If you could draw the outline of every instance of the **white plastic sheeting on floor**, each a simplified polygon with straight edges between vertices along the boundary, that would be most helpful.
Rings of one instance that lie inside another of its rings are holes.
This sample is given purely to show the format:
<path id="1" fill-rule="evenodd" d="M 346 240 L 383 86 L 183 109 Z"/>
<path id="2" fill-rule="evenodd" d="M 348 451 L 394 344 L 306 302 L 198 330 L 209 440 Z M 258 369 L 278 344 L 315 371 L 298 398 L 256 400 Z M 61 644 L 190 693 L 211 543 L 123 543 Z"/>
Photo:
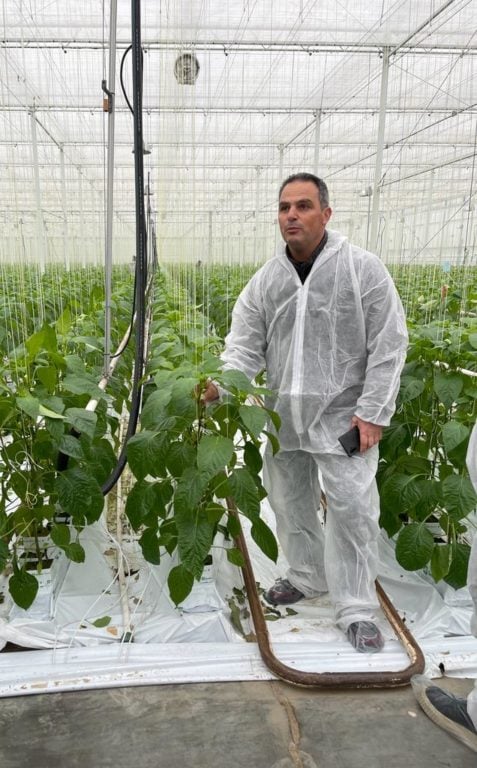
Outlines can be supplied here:
<path id="1" fill-rule="evenodd" d="M 119 545 L 100 523 L 83 532 L 82 543 L 86 550 L 86 564 L 78 565 L 57 556 L 50 571 L 41 575 L 42 587 L 32 607 L 27 612 L 5 600 L 0 615 L 0 648 L 8 642 L 31 650 L 0 653 L 0 696 L 52 691 L 148 684 L 270 679 L 274 677 L 262 661 L 253 636 L 243 599 L 243 586 L 239 570 L 228 563 L 223 546 L 215 549 L 213 571 L 207 568 L 204 578 L 181 607 L 176 609 L 168 595 L 167 577 L 172 561 L 166 557 L 157 567 L 145 562 L 135 539 L 125 539 Z M 434 584 L 426 574 L 405 572 L 396 564 L 391 543 L 383 536 L 380 542 L 380 582 L 424 652 L 428 674 L 435 677 L 443 673 L 466 677 L 477 677 L 477 640 L 470 635 L 471 599 L 467 591 Z M 332 607 L 326 597 L 299 602 L 289 611 L 269 612 L 269 630 L 276 656 L 290 666 L 310 672 L 402 670 L 409 660 L 383 616 L 379 622 L 387 641 L 382 653 L 368 656 L 356 653 L 333 623 Z M 284 562 L 271 563 L 250 540 L 249 547 L 257 580 L 263 588 L 284 572 Z M 271 525 L 272 516 L 265 504 L 265 515 Z M 118 578 L 119 568 L 125 576 Z"/>

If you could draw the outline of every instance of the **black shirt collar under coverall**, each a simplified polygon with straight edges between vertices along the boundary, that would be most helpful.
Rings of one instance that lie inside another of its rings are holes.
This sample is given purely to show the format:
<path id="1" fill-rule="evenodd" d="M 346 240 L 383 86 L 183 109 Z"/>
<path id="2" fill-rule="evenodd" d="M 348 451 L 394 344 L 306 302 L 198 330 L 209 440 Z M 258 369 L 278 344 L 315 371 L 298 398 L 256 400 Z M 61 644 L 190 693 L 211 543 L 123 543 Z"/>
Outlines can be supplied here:
<path id="1" fill-rule="evenodd" d="M 302 283 L 303 284 L 311 270 L 315 261 L 325 246 L 328 238 L 328 234 L 326 230 L 320 242 L 306 262 L 299 262 L 294 260 L 289 250 L 288 246 L 286 246 L 286 255 L 295 268 L 299 276 Z"/>

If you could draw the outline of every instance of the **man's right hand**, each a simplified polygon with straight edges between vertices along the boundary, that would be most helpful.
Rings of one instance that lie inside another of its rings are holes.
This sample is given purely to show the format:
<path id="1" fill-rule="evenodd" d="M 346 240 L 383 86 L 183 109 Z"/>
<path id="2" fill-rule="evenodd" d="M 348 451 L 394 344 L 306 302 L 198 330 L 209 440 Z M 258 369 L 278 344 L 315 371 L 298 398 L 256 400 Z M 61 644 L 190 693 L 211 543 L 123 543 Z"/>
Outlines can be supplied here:
<path id="1" fill-rule="evenodd" d="M 212 381 L 208 381 L 206 388 L 203 391 L 201 397 L 201 401 L 206 404 L 211 403 L 219 399 L 220 395 L 216 385 Z"/>

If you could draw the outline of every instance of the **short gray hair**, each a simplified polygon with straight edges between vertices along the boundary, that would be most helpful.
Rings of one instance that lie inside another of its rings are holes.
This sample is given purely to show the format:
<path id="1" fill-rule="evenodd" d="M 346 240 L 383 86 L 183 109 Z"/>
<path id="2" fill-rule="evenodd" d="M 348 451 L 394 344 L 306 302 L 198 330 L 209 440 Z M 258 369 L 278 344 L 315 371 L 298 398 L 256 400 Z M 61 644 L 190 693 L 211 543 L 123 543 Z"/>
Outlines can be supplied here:
<path id="1" fill-rule="evenodd" d="M 313 174 L 305 172 L 301 172 L 290 175 L 281 185 L 279 191 L 279 199 L 285 186 L 296 181 L 307 182 L 312 182 L 318 189 L 320 205 L 323 208 L 329 207 L 329 194 L 327 185 L 322 179 Z"/>

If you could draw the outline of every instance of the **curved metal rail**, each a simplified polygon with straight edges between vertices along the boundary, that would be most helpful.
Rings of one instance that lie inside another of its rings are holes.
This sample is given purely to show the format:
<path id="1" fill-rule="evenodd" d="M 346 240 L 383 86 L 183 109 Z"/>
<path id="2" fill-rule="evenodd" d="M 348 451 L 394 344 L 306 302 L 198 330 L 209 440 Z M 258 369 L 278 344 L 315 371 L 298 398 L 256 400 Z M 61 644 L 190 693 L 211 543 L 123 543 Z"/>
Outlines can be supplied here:
<path id="1" fill-rule="evenodd" d="M 423 672 L 425 664 L 423 653 L 410 632 L 405 625 L 378 581 L 376 581 L 377 593 L 384 613 L 405 650 L 411 663 L 403 670 L 393 671 L 361 672 L 330 672 L 320 673 L 300 671 L 281 662 L 273 653 L 267 628 L 245 539 L 242 532 L 236 538 L 236 543 L 242 554 L 245 562 L 242 571 L 260 653 L 265 664 L 276 676 L 285 681 L 296 685 L 309 687 L 342 689 L 349 688 L 388 688 L 408 685 L 412 676 Z M 227 499 L 227 506 L 232 515 L 238 516 L 237 509 L 232 499 Z"/>

